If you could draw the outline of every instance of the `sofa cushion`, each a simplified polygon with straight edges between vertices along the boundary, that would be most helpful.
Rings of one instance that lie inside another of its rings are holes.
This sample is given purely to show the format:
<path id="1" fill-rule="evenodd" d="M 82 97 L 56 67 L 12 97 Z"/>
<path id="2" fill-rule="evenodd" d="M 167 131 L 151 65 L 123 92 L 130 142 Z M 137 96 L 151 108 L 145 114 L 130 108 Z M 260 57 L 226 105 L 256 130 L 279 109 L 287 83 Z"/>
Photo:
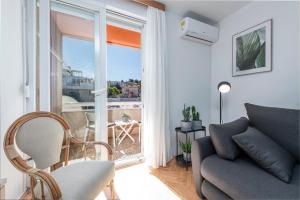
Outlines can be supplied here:
<path id="1" fill-rule="evenodd" d="M 251 127 L 249 127 L 246 131 L 240 134 L 233 136 L 233 140 L 252 158 L 255 162 L 267 171 L 274 175 L 285 182 L 289 182 L 292 175 L 293 168 L 295 163 L 295 160 L 291 154 L 276 143 L 273 140 L 256 129 Z"/>
<path id="2" fill-rule="evenodd" d="M 213 155 L 206 158 L 203 162 L 201 168 L 201 173 L 205 179 L 214 185 L 227 195 L 234 199 L 300 199 L 299 190 L 299 178 L 300 166 L 296 164 L 293 171 L 293 175 L 289 184 L 282 181 L 265 171 L 261 168 L 257 166 L 254 162 L 247 158 L 237 158 L 234 162 L 227 160 L 219 158 L 217 155 Z"/>
<path id="3" fill-rule="evenodd" d="M 300 161 L 300 150 L 299 139 L 300 131 L 299 127 L 300 121 L 300 110 L 288 109 L 267 107 L 259 106 L 247 103 L 245 105 L 251 126 L 253 126 L 267 135 L 280 145 L 290 152 L 295 158 L 298 161 Z"/>
<path id="4" fill-rule="evenodd" d="M 238 146 L 233 142 L 232 137 L 234 135 L 244 132 L 248 127 L 248 119 L 244 117 L 242 117 L 232 122 L 221 124 L 210 124 L 209 127 L 210 135 L 214 146 L 218 155 L 222 158 L 226 159 L 233 160 L 238 156 L 239 152 Z"/>

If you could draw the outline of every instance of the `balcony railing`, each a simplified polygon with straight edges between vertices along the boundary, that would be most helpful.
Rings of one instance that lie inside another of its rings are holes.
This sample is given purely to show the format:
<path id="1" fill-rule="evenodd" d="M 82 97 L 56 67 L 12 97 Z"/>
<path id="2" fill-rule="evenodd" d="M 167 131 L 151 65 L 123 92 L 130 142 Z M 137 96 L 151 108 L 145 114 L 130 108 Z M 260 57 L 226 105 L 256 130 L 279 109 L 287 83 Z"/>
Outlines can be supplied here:
<path id="1" fill-rule="evenodd" d="M 121 120 L 124 114 L 128 115 L 131 119 L 140 123 L 135 125 L 134 125 L 130 133 L 135 140 L 135 142 L 133 142 L 127 138 L 119 145 L 114 146 L 115 154 L 115 159 L 119 159 L 131 155 L 141 153 L 141 144 L 139 140 L 138 140 L 141 129 L 140 128 L 142 116 L 142 102 L 107 102 L 107 120 L 108 120 L 107 124 L 110 125 L 107 129 L 108 141 L 112 147 L 113 145 L 113 131 L 112 126 L 116 120 Z M 67 121 L 71 125 L 71 130 L 75 136 L 84 139 L 86 132 L 87 120 L 85 116 L 86 112 L 94 112 L 95 102 L 79 102 L 81 103 L 73 102 L 65 102 L 62 107 L 62 115 Z M 74 150 L 70 152 L 76 158 L 80 157 L 80 149 Z M 93 131 L 88 132 L 88 140 L 94 140 L 95 136 Z M 121 131 L 120 127 L 115 127 L 114 131 L 117 136 Z"/>

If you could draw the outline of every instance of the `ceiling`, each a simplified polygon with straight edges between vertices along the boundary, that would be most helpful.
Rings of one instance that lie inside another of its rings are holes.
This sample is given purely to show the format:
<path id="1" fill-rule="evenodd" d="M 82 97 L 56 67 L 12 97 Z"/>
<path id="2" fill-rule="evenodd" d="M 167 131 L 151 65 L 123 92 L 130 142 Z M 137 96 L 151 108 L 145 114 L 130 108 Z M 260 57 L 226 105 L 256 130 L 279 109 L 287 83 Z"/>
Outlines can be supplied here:
<path id="1" fill-rule="evenodd" d="M 168 11 L 175 13 L 181 16 L 186 16 L 198 19 L 198 20 L 202 20 L 211 21 L 211 23 L 215 23 L 220 21 L 229 15 L 233 13 L 241 8 L 250 2 L 251 1 L 212 1 L 192 0 L 157 0 L 160 2 L 165 4 Z"/>

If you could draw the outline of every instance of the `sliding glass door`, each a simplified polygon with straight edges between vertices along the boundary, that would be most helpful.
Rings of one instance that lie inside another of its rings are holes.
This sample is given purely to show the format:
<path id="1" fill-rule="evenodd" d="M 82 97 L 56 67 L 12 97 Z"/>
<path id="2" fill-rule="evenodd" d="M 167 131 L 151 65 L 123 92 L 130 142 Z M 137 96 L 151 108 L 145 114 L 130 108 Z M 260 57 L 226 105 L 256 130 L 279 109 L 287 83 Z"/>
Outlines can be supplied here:
<path id="1" fill-rule="evenodd" d="M 41 31 L 38 33 L 39 37 L 39 54 L 40 90 L 49 97 L 47 98 L 40 98 L 40 108 L 44 110 L 54 112 L 60 115 L 68 122 L 71 127 L 71 131 L 74 136 L 85 141 L 92 141 L 99 140 L 107 142 L 107 111 L 106 106 L 107 102 L 106 75 L 106 19 L 105 8 L 98 4 L 92 5 L 81 1 L 71 0 L 64 0 L 60 1 L 48 1 L 48 3 L 39 3 L 39 30 L 42 30 L 42 26 L 46 27 L 46 23 L 49 31 Z M 103 149 L 99 147 L 87 147 L 87 156 L 91 158 L 106 158 L 106 153 L 101 153 Z M 74 145 L 70 150 L 70 159 L 79 159 L 83 157 L 83 147 Z"/>

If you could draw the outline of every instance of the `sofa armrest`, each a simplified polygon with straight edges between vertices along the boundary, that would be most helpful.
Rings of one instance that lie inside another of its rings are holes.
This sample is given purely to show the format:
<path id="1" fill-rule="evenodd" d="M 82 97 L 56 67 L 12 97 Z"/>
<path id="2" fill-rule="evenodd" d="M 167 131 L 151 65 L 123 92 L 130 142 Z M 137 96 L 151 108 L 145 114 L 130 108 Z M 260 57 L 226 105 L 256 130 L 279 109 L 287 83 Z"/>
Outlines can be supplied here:
<path id="1" fill-rule="evenodd" d="M 201 191 L 201 186 L 203 181 L 203 177 L 201 175 L 201 162 L 207 157 L 211 155 L 216 154 L 216 152 L 212 143 L 210 136 L 206 136 L 193 141 L 192 146 L 191 156 L 192 160 L 192 171 L 197 192 L 200 197 L 203 198 L 203 195 Z"/>

